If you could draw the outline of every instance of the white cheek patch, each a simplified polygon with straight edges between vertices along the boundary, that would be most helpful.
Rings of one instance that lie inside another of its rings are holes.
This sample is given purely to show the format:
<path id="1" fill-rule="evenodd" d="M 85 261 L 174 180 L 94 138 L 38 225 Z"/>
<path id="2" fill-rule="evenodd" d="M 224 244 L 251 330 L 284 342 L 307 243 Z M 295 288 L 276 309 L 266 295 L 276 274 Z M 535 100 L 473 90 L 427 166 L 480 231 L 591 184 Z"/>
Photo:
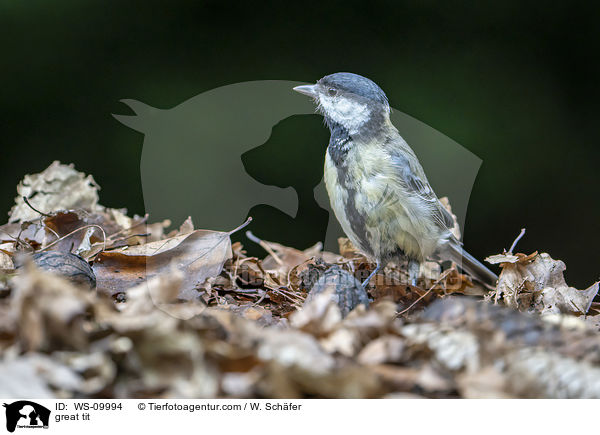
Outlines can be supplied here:
<path id="1" fill-rule="evenodd" d="M 346 128 L 351 134 L 357 132 L 360 127 L 370 119 L 370 112 L 367 105 L 352 101 L 343 97 L 333 97 L 333 98 L 321 96 L 320 101 L 323 110 L 332 120 Z"/>

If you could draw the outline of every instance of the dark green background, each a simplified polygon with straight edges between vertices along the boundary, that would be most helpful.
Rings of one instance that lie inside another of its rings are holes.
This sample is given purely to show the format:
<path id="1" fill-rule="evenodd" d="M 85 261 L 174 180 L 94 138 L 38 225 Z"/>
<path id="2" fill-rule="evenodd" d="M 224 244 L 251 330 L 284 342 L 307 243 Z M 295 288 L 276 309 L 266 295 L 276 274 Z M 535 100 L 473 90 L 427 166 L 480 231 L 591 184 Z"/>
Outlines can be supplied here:
<path id="1" fill-rule="evenodd" d="M 251 3 L 237 8 L 228 2 L 82 1 L 0 1 L 0 28 L 2 32 L 1 105 L 2 124 L 0 210 L 8 211 L 22 174 L 42 171 L 53 159 L 75 163 L 78 169 L 92 174 L 102 187 L 101 202 L 107 206 L 126 207 L 132 212 L 143 213 L 138 161 L 144 137 L 116 122 L 109 114 L 128 112 L 118 101 L 123 98 L 135 98 L 157 107 L 168 108 L 211 88 L 242 81 L 272 79 L 313 81 L 334 71 L 352 71 L 372 78 L 387 92 L 392 106 L 417 118 L 457 141 L 484 160 L 473 191 L 466 223 L 465 244 L 474 255 L 482 257 L 508 247 L 522 226 L 529 232 L 520 243 L 519 251 L 542 250 L 568 263 L 567 279 L 572 285 L 586 286 L 599 277 L 597 167 L 600 150 L 598 67 L 597 58 L 600 47 L 599 12 L 594 2 L 436 2 L 430 1 L 309 3 Z M 291 142 L 298 133 L 290 128 Z"/>

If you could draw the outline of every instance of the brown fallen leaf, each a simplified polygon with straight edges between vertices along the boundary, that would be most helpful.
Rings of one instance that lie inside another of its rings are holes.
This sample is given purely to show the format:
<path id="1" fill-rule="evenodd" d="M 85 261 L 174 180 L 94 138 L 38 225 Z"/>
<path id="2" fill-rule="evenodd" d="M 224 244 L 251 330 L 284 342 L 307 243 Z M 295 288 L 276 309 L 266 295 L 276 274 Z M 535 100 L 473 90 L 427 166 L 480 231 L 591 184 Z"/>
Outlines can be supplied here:
<path id="1" fill-rule="evenodd" d="M 599 282 L 595 283 L 586 290 L 578 290 L 566 284 L 563 273 L 566 269 L 564 262 L 552 259 L 548 253 L 535 253 L 529 255 L 508 253 L 488 257 L 487 261 L 493 264 L 500 264 L 502 271 L 498 281 L 495 299 L 502 297 L 506 305 L 513 308 L 524 310 L 533 309 L 541 313 L 555 313 L 586 314 L 599 289 Z"/>
<path id="2" fill-rule="evenodd" d="M 107 289 L 112 295 L 125 290 L 155 276 L 169 273 L 173 270 L 179 270 L 184 272 L 184 278 L 181 284 L 179 295 L 180 299 L 189 300 L 197 299 L 199 295 L 197 288 L 208 278 L 217 276 L 221 273 L 224 263 L 232 257 L 230 236 L 231 232 L 222 232 L 206 230 L 197 230 L 167 239 L 136 246 L 130 246 L 119 249 L 99 253 L 94 264 L 93 268 L 97 278 L 97 287 Z"/>
<path id="3" fill-rule="evenodd" d="M 167 236 L 168 237 L 173 237 L 190 233 L 195 230 L 194 229 L 194 225 L 191 216 L 188 216 L 186 219 L 179 228 L 170 232 Z"/>
<path id="4" fill-rule="evenodd" d="M 308 267 L 308 261 L 314 258 L 321 258 L 324 254 L 322 250 L 322 243 L 319 242 L 303 251 L 282 245 L 278 243 L 266 241 L 258 238 L 249 231 L 245 233 L 249 239 L 257 243 L 270 254 L 261 262 L 263 268 L 269 272 L 274 282 L 271 286 L 286 285 L 291 270 L 293 270 L 296 275 L 300 273 Z M 326 253 L 329 259 L 331 253 Z"/>
<path id="5" fill-rule="evenodd" d="M 83 210 L 74 210 L 68 211 L 59 211 L 43 219 L 43 223 L 47 230 L 48 236 L 44 247 L 52 243 L 51 249 L 57 251 L 65 252 L 78 251 L 84 240 L 89 243 L 94 243 L 103 240 L 103 235 L 101 231 L 94 227 L 88 228 L 82 228 L 93 223 L 89 220 L 90 214 Z M 108 228 L 104 231 L 112 232 Z M 58 236 L 59 240 L 54 236 Z"/>

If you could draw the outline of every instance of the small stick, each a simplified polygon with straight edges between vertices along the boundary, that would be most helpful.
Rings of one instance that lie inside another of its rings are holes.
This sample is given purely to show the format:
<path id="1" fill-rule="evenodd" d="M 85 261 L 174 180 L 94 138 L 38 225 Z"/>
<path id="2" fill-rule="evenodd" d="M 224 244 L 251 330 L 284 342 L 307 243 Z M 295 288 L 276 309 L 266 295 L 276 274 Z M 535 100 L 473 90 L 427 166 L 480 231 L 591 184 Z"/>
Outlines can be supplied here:
<path id="1" fill-rule="evenodd" d="M 511 246 L 508 252 L 509 254 L 513 254 L 513 251 L 515 248 L 520 239 L 524 236 L 526 230 L 527 229 L 523 228 L 520 233 L 514 241 Z"/>
<path id="2" fill-rule="evenodd" d="M 421 300 L 429 294 L 440 281 L 448 275 L 451 269 L 449 269 L 449 270 L 443 273 L 425 293 L 416 300 L 408 307 L 402 311 L 398 313 L 397 313 L 396 317 L 398 317 L 408 311 Z"/>
<path id="3" fill-rule="evenodd" d="M 262 295 L 260 297 L 253 305 L 254 306 L 258 305 L 264 300 L 267 295 L 267 291 L 266 290 L 259 290 L 259 295 L 261 291 L 262 291 Z"/>
<path id="4" fill-rule="evenodd" d="M 242 229 L 252 222 L 253 218 L 249 216 L 247 220 L 245 222 L 228 233 L 230 235 Z"/>
<path id="5" fill-rule="evenodd" d="M 143 233 L 139 234 L 135 234 L 128 236 L 120 238 L 113 240 L 112 244 L 113 243 L 116 243 L 120 241 L 124 241 L 130 239 L 128 238 L 137 237 L 147 237 L 151 235 L 150 233 Z M 110 239 L 110 236 L 109 237 Z"/>
<path id="6" fill-rule="evenodd" d="M 106 235 L 104 230 L 101 226 L 94 224 L 90 224 L 92 225 L 88 225 L 78 228 L 67 234 L 54 241 L 45 247 L 39 250 L 38 252 L 40 252 L 44 251 L 48 249 L 60 241 L 64 239 L 81 230 L 93 227 L 100 229 L 103 235 L 104 240 L 103 241 L 103 250 L 107 249 L 106 248 Z"/>
<path id="7" fill-rule="evenodd" d="M 293 267 L 288 271 L 287 278 L 286 288 L 289 288 L 291 284 L 291 273 L 297 269 L 299 267 L 315 259 L 312 257 L 308 259 L 297 265 Z"/>
<path id="8" fill-rule="evenodd" d="M 21 245 L 27 246 L 33 250 L 35 250 L 31 244 L 25 241 L 20 239 L 20 237 L 22 230 L 20 231 L 18 236 L 17 237 L 13 236 L 9 233 L 4 230 L 0 229 L 0 230 L 12 239 L 18 244 L 23 244 Z"/>
<path id="9" fill-rule="evenodd" d="M 146 223 L 148 219 L 149 214 L 146 214 L 141 220 L 130 227 L 128 228 L 124 228 L 108 236 L 108 239 L 112 239 L 114 237 L 132 229 L 138 226 L 142 225 Z M 121 239 L 116 239 L 119 240 Z"/>
<path id="10" fill-rule="evenodd" d="M 54 231 L 54 230 L 44 223 L 44 227 L 52 233 L 57 239 L 61 237 Z"/>
<path id="11" fill-rule="evenodd" d="M 253 234 L 250 230 L 246 232 L 246 237 L 250 239 L 252 241 L 258 244 L 270 254 L 279 265 L 283 267 L 284 263 L 267 243 L 255 236 Z"/>
<path id="12" fill-rule="evenodd" d="M 22 196 L 22 198 L 27 206 L 28 206 L 34 211 L 38 213 L 43 216 L 47 217 L 51 217 L 51 215 L 46 213 L 41 212 L 31 205 L 27 197 L 26 196 Z"/>

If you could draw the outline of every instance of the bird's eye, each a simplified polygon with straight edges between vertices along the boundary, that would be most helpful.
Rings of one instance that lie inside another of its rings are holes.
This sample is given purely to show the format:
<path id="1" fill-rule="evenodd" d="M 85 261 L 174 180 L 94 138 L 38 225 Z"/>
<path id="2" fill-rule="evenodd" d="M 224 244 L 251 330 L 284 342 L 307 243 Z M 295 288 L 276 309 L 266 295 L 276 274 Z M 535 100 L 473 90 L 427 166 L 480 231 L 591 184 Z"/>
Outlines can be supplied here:
<path id="1" fill-rule="evenodd" d="M 337 95 L 337 89 L 336 89 L 332 87 L 330 87 L 327 92 L 329 96 L 333 97 Z"/>

